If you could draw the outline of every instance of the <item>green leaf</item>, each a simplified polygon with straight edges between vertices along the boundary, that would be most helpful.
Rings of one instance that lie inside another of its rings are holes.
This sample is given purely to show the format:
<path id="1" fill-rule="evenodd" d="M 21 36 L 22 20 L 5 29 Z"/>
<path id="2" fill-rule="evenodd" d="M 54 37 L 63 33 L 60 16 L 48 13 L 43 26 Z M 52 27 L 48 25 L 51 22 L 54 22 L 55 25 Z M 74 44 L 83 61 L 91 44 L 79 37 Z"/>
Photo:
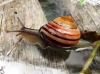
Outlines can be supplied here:
<path id="1" fill-rule="evenodd" d="M 85 0 L 81 0 L 79 2 L 81 3 Z"/>

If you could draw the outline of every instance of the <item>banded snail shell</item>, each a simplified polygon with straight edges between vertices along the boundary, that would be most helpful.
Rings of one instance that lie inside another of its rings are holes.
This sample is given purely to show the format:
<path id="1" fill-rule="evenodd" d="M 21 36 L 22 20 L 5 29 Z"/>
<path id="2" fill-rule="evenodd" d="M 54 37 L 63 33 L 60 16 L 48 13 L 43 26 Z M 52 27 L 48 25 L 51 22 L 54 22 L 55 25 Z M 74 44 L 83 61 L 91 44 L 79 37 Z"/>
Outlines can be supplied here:
<path id="1" fill-rule="evenodd" d="M 62 16 L 57 18 L 56 18 L 52 21 L 41 27 L 39 31 L 40 34 L 42 39 L 48 43 L 48 44 L 57 46 L 62 48 L 66 48 L 71 46 L 77 44 L 80 38 L 80 32 L 78 28 L 77 27 L 77 26 L 74 21 L 70 16 Z"/>

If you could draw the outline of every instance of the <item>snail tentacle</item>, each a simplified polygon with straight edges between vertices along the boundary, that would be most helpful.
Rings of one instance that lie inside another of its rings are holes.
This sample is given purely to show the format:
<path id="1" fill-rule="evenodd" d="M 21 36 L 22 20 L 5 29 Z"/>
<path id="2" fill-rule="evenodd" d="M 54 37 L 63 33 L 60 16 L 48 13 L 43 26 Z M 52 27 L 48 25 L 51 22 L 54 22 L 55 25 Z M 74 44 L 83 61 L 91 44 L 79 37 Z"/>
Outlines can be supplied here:
<path id="1" fill-rule="evenodd" d="M 17 17 L 18 21 L 19 21 L 21 26 L 22 26 L 22 29 L 26 28 L 19 18 L 20 17 Z"/>

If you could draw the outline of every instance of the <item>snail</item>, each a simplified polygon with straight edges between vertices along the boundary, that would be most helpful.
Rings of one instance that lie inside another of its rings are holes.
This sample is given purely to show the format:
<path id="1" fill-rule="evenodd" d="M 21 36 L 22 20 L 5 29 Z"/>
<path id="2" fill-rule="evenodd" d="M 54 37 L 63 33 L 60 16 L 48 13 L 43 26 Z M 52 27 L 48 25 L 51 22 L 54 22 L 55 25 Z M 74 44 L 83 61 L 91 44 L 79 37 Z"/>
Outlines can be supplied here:
<path id="1" fill-rule="evenodd" d="M 18 17 L 18 19 L 22 26 L 21 30 L 9 31 L 6 32 L 20 32 L 20 35 L 26 39 L 29 39 L 27 40 L 34 43 L 39 42 L 40 42 L 39 46 L 44 49 L 49 48 L 47 47 L 54 48 L 57 50 L 67 50 L 67 48 L 71 48 L 69 47 L 76 45 L 79 41 L 81 36 L 80 31 L 74 21 L 71 16 L 62 16 L 58 17 L 54 19 L 50 22 L 49 22 L 41 27 L 39 30 L 35 29 L 26 28 L 20 20 Z"/>

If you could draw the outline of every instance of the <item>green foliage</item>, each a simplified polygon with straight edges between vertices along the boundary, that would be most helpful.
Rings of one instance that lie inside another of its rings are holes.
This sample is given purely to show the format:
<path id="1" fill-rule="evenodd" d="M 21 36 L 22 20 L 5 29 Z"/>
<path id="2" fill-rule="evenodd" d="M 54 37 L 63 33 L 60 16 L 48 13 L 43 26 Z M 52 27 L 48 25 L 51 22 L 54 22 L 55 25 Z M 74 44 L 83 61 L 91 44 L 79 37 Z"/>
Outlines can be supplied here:
<path id="1" fill-rule="evenodd" d="M 85 0 L 79 0 L 80 4 L 81 3 Z"/>

